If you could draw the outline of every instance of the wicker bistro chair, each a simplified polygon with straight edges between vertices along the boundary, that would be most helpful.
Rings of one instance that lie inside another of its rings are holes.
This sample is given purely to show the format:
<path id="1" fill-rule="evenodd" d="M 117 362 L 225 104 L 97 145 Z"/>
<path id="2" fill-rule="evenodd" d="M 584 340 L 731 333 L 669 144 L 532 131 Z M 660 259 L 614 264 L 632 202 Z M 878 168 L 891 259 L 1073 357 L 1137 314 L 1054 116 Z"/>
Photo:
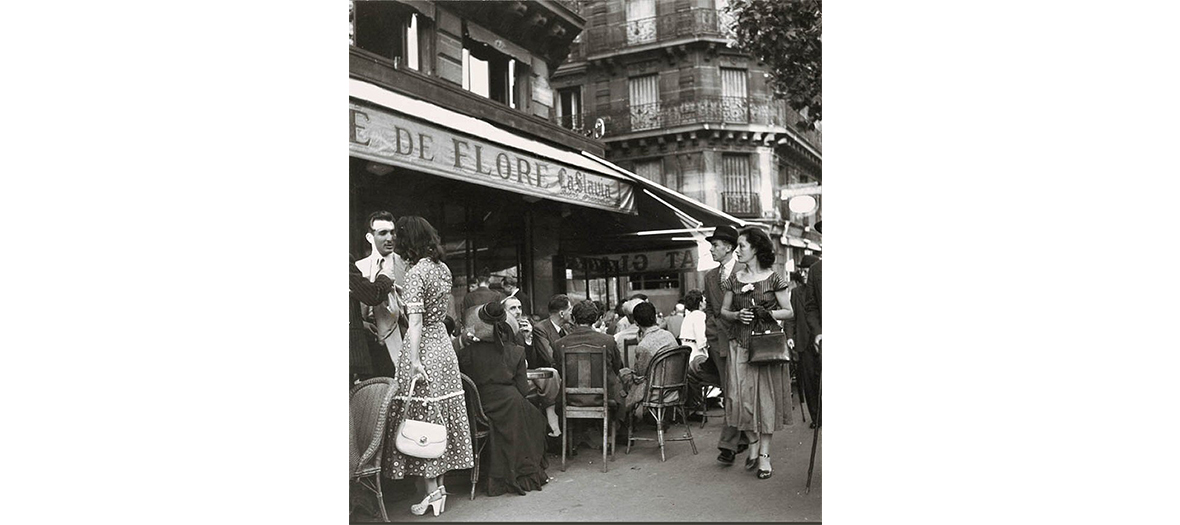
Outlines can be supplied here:
<path id="1" fill-rule="evenodd" d="M 603 423 L 603 445 L 602 472 L 607 472 L 608 444 L 612 460 L 614 456 L 614 428 L 610 417 L 607 375 L 610 367 L 609 347 L 584 344 L 579 344 L 564 348 L 561 363 L 561 376 L 565 379 L 562 400 L 562 472 L 566 471 L 567 452 L 570 440 L 570 434 L 567 419 L 601 419 Z M 569 406 L 569 395 L 592 394 L 602 396 L 602 406 Z M 602 366 L 601 387 L 593 386 L 591 362 L 596 358 L 601 359 Z M 577 367 L 572 377 L 568 372 L 576 362 Z"/>
<path id="2" fill-rule="evenodd" d="M 473 449 L 474 462 L 471 471 L 471 487 L 470 500 L 474 499 L 477 484 L 479 477 L 480 462 L 481 454 L 488 442 L 492 431 L 492 424 L 482 408 L 482 401 L 476 386 L 469 376 L 461 373 L 464 390 Z"/>
<path id="3" fill-rule="evenodd" d="M 350 480 L 355 481 L 375 493 L 383 521 L 389 521 L 384 504 L 380 478 L 383 452 L 383 445 L 389 409 L 396 390 L 394 379 L 386 377 L 371 378 L 350 388 L 349 406 L 350 434 Z"/>
<path id="4" fill-rule="evenodd" d="M 639 440 L 658 441 L 660 449 L 661 461 L 666 461 L 665 452 L 665 441 L 689 441 L 694 455 L 698 453 L 685 412 L 685 404 L 688 392 L 686 376 L 688 369 L 688 361 L 691 350 L 689 346 L 681 346 L 676 348 L 662 351 L 655 355 L 650 362 L 645 376 L 648 380 L 646 392 L 639 404 L 648 410 L 657 422 L 657 438 L 649 438 L 633 437 L 634 417 L 628 417 L 628 440 L 626 453 L 629 453 L 633 441 Z M 684 423 L 686 434 L 679 438 L 664 438 L 664 416 L 667 409 L 672 409 L 674 415 L 679 412 Z"/>

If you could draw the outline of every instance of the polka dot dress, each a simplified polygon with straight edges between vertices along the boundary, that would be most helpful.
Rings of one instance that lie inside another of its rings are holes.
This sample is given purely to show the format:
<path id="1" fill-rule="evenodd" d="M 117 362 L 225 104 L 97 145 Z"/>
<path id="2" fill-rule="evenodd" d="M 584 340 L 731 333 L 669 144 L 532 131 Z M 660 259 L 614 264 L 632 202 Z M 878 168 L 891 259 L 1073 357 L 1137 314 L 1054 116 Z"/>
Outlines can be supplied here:
<path id="1" fill-rule="evenodd" d="M 447 266 L 424 258 L 409 268 L 405 276 L 405 294 L 407 314 L 423 313 L 423 332 L 420 345 L 421 360 L 429 378 L 428 382 L 418 382 L 412 395 L 414 399 L 409 405 L 409 418 L 445 425 L 447 429 L 447 449 L 441 457 L 434 459 L 423 459 L 401 454 L 394 445 L 397 429 L 408 394 L 410 384 L 409 337 L 404 338 L 403 349 L 398 360 L 395 377 L 398 390 L 389 413 L 382 471 L 387 478 L 402 479 L 407 476 L 437 477 L 451 470 L 473 468 L 472 445 L 463 389 L 456 354 L 443 324 L 452 280 L 451 272 Z M 428 401 L 423 410 L 422 398 Z"/>

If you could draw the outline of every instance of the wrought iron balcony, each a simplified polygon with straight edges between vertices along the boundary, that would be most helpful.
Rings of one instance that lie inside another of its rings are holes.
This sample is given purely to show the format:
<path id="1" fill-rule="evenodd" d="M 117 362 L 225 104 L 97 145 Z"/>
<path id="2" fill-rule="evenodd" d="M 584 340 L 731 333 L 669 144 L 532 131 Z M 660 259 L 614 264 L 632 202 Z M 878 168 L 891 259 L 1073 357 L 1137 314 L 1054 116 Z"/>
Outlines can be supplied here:
<path id="1" fill-rule="evenodd" d="M 737 217 L 761 217 L 761 199 L 759 194 L 752 192 L 722 192 L 722 199 L 723 211 Z"/>
<path id="2" fill-rule="evenodd" d="M 605 126 L 604 141 L 625 134 L 696 124 L 747 124 L 789 128 L 797 132 L 815 148 L 821 150 L 820 136 L 815 129 L 799 130 L 795 125 L 803 118 L 782 100 L 778 100 L 768 97 L 737 97 L 699 96 L 686 99 L 625 106 L 598 113 L 591 112 L 561 117 L 561 127 L 582 132 L 598 118 L 603 118 Z"/>
<path id="3" fill-rule="evenodd" d="M 628 21 L 621 25 L 611 25 L 587 28 L 584 43 L 588 54 L 607 52 L 623 48 L 689 37 L 706 37 L 725 38 L 724 27 L 719 22 L 723 14 L 714 9 L 704 8 L 694 8 L 665 15 Z"/>
<path id="4" fill-rule="evenodd" d="M 585 119 L 589 122 L 601 117 L 605 121 L 607 138 L 621 134 L 700 123 L 723 124 L 753 124 L 775 126 L 793 125 L 794 120 L 788 120 L 788 109 L 784 102 L 762 97 L 735 97 L 699 96 L 682 100 L 657 102 L 646 104 L 624 106 L 604 113 L 587 113 Z M 563 127 L 571 128 L 563 123 Z"/>

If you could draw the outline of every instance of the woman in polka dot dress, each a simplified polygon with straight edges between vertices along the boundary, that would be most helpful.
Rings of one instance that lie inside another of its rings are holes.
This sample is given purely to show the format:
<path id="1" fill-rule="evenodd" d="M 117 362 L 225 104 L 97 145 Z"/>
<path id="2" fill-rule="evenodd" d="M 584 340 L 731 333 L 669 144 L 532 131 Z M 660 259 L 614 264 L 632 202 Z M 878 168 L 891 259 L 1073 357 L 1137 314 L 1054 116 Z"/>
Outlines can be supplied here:
<path id="1" fill-rule="evenodd" d="M 420 516 L 433 507 L 434 515 L 445 509 L 446 492 L 443 484 L 446 471 L 473 468 L 473 457 L 469 425 L 457 357 L 444 325 L 452 279 L 450 269 L 440 261 L 444 251 L 436 231 L 424 218 L 414 216 L 400 218 L 396 225 L 397 253 L 411 265 L 405 274 L 405 311 L 409 317 L 409 327 L 396 368 L 397 393 L 390 410 L 383 465 L 384 476 L 393 479 L 402 479 L 407 476 L 424 476 L 427 494 L 422 502 L 411 507 L 411 512 Z M 409 407 L 409 417 L 444 425 L 447 429 L 447 447 L 441 458 L 423 459 L 401 454 L 394 445 L 396 428 L 408 398 L 413 400 Z M 408 392 L 413 377 L 418 378 L 414 393 Z M 422 400 L 428 401 L 424 411 Z"/>

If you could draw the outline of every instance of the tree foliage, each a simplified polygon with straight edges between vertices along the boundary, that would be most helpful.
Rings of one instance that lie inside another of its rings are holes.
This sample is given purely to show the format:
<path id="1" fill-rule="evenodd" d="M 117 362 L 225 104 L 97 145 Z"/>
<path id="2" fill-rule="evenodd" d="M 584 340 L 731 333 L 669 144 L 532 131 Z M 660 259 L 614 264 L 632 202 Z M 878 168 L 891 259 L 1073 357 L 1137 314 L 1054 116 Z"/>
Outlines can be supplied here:
<path id="1" fill-rule="evenodd" d="M 822 79 L 821 68 L 822 62 L 821 39 L 822 31 L 821 0 L 730 0 L 725 10 L 732 21 L 733 34 L 738 48 L 769 65 L 768 84 L 775 97 L 786 99 L 792 108 L 802 113 L 806 125 L 813 126 L 822 119 Z"/>

